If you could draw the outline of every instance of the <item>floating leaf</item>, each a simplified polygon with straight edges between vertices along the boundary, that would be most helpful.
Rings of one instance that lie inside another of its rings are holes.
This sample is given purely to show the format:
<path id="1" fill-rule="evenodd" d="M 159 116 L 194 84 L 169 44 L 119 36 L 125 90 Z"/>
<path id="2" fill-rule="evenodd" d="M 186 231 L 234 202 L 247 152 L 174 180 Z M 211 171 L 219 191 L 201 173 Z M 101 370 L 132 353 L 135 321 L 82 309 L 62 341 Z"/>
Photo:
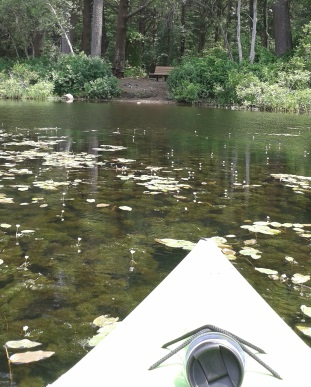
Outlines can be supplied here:
<path id="1" fill-rule="evenodd" d="M 278 274 L 278 271 L 270 269 L 264 268 L 259 268 L 255 267 L 255 271 L 256 270 L 262 273 L 269 275 L 274 275 Z"/>
<path id="2" fill-rule="evenodd" d="M 11 226 L 11 225 L 6 223 L 2 223 L 1 225 L 0 223 L 0 227 L 5 228 L 10 228 Z"/>
<path id="3" fill-rule="evenodd" d="M 305 335 L 309 337 L 311 337 L 311 327 L 307 327 L 299 325 L 298 325 L 295 327 Z"/>
<path id="4" fill-rule="evenodd" d="M 110 317 L 110 315 L 104 315 L 97 317 L 93 322 L 93 324 L 99 327 L 98 334 L 92 337 L 88 342 L 89 346 L 95 346 L 105 337 L 117 326 L 119 318 Z"/>
<path id="5" fill-rule="evenodd" d="M 128 206 L 119 206 L 119 210 L 120 209 L 124 211 L 132 211 L 132 208 Z"/>
<path id="6" fill-rule="evenodd" d="M 25 234 L 34 233 L 35 231 L 36 230 L 27 229 L 25 230 L 21 230 L 21 233 Z"/>
<path id="7" fill-rule="evenodd" d="M 271 222 L 271 224 L 270 222 L 271 226 L 277 228 L 282 227 L 282 224 L 278 222 Z"/>
<path id="8" fill-rule="evenodd" d="M 116 323 L 119 319 L 118 317 L 114 318 L 115 317 L 110 317 L 110 315 L 102 315 L 98 317 L 93 321 L 93 324 L 99 327 L 103 327 L 107 325 L 110 325 Z"/>
<path id="9" fill-rule="evenodd" d="M 104 203 L 100 203 L 95 206 L 98 208 L 105 208 L 111 205 L 109 204 Z"/>
<path id="10" fill-rule="evenodd" d="M 94 203 L 95 201 L 95 199 L 89 198 L 91 199 L 87 199 L 85 200 L 89 203 Z"/>
<path id="11" fill-rule="evenodd" d="M 305 275 L 297 273 L 293 275 L 291 279 L 294 284 L 301 284 L 306 282 L 310 280 L 310 275 Z"/>
<path id="12" fill-rule="evenodd" d="M 227 242 L 227 241 L 224 237 L 214 236 L 216 237 L 212 237 L 211 240 L 213 240 L 216 244 L 218 246 Z"/>
<path id="13" fill-rule="evenodd" d="M 253 259 L 257 259 L 261 258 L 261 254 L 260 256 L 261 251 L 252 247 L 243 247 L 239 252 L 241 255 L 248 256 L 252 257 Z"/>
<path id="14" fill-rule="evenodd" d="M 29 352 L 30 351 L 22 353 L 17 353 L 9 357 L 10 362 L 14 364 L 24 364 L 28 363 L 35 362 L 48 358 L 55 354 L 55 352 L 49 351 L 33 351 Z"/>
<path id="15" fill-rule="evenodd" d="M 181 248 L 185 250 L 189 250 L 189 251 L 193 249 L 195 245 L 196 244 L 189 241 L 183 240 L 179 240 L 167 238 L 163 238 L 165 239 L 155 239 L 155 241 L 164 245 L 168 247 L 179 248 Z"/>
<path id="16" fill-rule="evenodd" d="M 27 339 L 23 339 L 21 340 L 9 341 L 5 343 L 6 348 L 17 349 L 32 348 L 43 344 L 33 341 L 31 341 Z"/>
<path id="17" fill-rule="evenodd" d="M 0 265 L 4 263 L 4 262 L 1 258 L 0 261 Z"/>
<path id="18" fill-rule="evenodd" d="M 298 262 L 294 260 L 296 259 L 292 258 L 294 257 L 286 256 L 285 259 L 287 262 L 294 264 L 298 264 Z"/>
<path id="19" fill-rule="evenodd" d="M 99 344 L 109 333 L 115 329 L 118 323 L 116 321 L 116 323 L 108 325 L 99 329 L 99 333 L 98 334 L 93 336 L 88 342 L 88 345 L 92 347 L 93 347 Z"/>
<path id="20" fill-rule="evenodd" d="M 309 317 L 311 317 L 311 307 L 307 307 L 306 305 L 301 305 L 300 310 L 301 308 L 302 313 Z"/>
<path id="21" fill-rule="evenodd" d="M 252 232 L 256 233 L 260 233 L 268 235 L 278 235 L 281 231 L 279 230 L 270 228 L 268 225 L 262 224 L 258 224 L 259 223 L 267 223 L 265 222 L 256 222 L 257 224 L 249 225 L 242 225 L 241 228 L 246 229 L 247 229 Z"/>
<path id="22" fill-rule="evenodd" d="M 257 240 L 255 239 L 248 239 L 250 240 L 245 240 L 244 243 L 246 246 L 250 246 L 256 244 L 257 242 Z"/>

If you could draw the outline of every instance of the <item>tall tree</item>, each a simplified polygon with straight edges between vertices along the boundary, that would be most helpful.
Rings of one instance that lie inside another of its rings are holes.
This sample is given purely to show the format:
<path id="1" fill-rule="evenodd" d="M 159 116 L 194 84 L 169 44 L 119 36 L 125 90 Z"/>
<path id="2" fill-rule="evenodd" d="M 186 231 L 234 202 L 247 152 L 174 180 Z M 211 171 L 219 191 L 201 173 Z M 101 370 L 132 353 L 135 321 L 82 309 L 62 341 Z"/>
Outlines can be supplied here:
<path id="1" fill-rule="evenodd" d="M 241 63 L 243 58 L 243 54 L 241 40 L 241 0 L 238 0 L 237 7 L 237 40 L 238 48 L 239 62 Z"/>
<path id="2" fill-rule="evenodd" d="M 292 39 L 291 30 L 290 17 L 289 0 L 277 0 L 274 4 L 272 8 L 273 12 L 273 25 L 275 41 L 275 52 L 277 56 L 281 56 L 287 52 L 287 51 L 292 49 Z"/>
<path id="3" fill-rule="evenodd" d="M 254 0 L 252 6 L 252 16 L 251 43 L 250 54 L 249 59 L 251 64 L 253 64 L 255 56 L 255 49 L 256 35 L 257 17 L 257 0 Z"/>
<path id="4" fill-rule="evenodd" d="M 263 16 L 263 20 L 262 39 L 262 43 L 264 47 L 268 49 L 269 47 L 269 34 L 268 11 L 268 0 L 263 0 L 263 6 L 262 10 Z"/>
<path id="5" fill-rule="evenodd" d="M 125 60 L 126 38 L 127 27 L 129 19 L 144 10 L 153 0 L 144 0 L 139 7 L 130 12 L 129 7 L 129 0 L 119 0 L 119 4 L 117 22 L 115 42 L 114 58 L 113 63 L 113 71 L 114 75 L 120 78 L 124 76 Z"/>
<path id="6" fill-rule="evenodd" d="M 50 1 L 47 1 L 47 5 L 50 7 L 52 14 L 55 18 L 56 21 L 60 28 L 62 32 L 62 35 L 65 41 L 66 41 L 66 45 L 68 49 L 68 53 L 69 52 L 74 55 L 73 47 L 72 46 L 69 35 L 68 30 L 68 28 L 66 28 L 66 25 L 63 18 L 64 14 L 58 14 L 57 10 L 55 8 Z"/>
<path id="7" fill-rule="evenodd" d="M 101 50 L 102 34 L 103 12 L 103 0 L 93 0 L 92 27 L 92 31 L 91 52 L 91 56 L 93 57 L 97 56 L 101 56 Z"/>
<path id="8" fill-rule="evenodd" d="M 91 25 L 92 16 L 91 18 L 92 8 L 92 0 L 83 0 L 82 21 L 82 37 L 81 48 L 84 53 L 88 55 L 91 53 L 91 32 L 92 34 Z"/>

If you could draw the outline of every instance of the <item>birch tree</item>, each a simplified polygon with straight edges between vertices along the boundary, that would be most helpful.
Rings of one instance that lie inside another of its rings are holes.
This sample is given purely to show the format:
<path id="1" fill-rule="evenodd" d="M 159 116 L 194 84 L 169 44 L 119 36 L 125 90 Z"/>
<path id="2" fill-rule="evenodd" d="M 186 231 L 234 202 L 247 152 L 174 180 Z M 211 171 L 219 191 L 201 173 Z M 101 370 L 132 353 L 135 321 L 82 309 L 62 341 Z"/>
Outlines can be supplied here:
<path id="1" fill-rule="evenodd" d="M 103 12 L 103 0 L 94 0 L 93 3 L 93 8 L 92 27 L 92 31 L 91 52 L 91 56 L 93 57 L 97 56 L 101 56 L 101 48 L 102 34 Z"/>
<path id="2" fill-rule="evenodd" d="M 251 37 L 251 41 L 250 54 L 249 59 L 251 64 L 253 64 L 255 57 L 255 49 L 256 37 L 257 19 L 257 0 L 254 0 L 253 3 L 252 22 L 252 27 L 251 32 L 252 30 Z"/>

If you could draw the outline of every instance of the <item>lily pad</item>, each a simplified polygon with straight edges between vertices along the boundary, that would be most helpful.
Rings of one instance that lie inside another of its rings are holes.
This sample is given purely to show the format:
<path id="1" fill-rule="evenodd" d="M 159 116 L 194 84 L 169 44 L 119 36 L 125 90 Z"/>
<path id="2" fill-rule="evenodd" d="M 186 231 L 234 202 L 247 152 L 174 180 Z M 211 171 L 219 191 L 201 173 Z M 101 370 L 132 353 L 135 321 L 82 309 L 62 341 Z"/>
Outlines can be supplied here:
<path id="1" fill-rule="evenodd" d="M 292 277 L 291 279 L 294 284 L 301 284 L 306 282 L 310 280 L 310 275 L 305 275 L 297 273 L 295 273 Z"/>
<path id="2" fill-rule="evenodd" d="M 259 250 L 249 246 L 250 247 L 243 247 L 239 252 L 240 254 L 245 256 L 249 256 L 254 259 L 258 259 L 261 258 L 261 251 L 259 251 Z"/>
<path id="3" fill-rule="evenodd" d="M 1 225 L 0 223 L 0 227 L 5 228 L 6 229 L 11 227 L 11 225 L 6 223 L 2 223 Z"/>
<path id="4" fill-rule="evenodd" d="M 306 305 L 301 305 L 301 307 L 300 308 L 303 314 L 309 317 L 311 317 L 311 307 L 307 307 Z"/>
<path id="5" fill-rule="evenodd" d="M 270 228 L 267 224 L 263 224 L 267 222 L 256 222 L 256 224 L 250 225 L 242 225 L 241 228 L 246 229 L 252 232 L 257 233 L 261 233 L 267 235 L 277 235 L 281 233 L 281 231 L 277 229 Z"/>
<path id="6" fill-rule="evenodd" d="M 119 319 L 118 317 L 114 318 L 115 317 L 110 317 L 110 315 L 102 315 L 98 317 L 93 321 L 93 324 L 101 328 L 107 325 L 111 325 L 117 322 Z"/>
<path id="7" fill-rule="evenodd" d="M 302 325 L 297 325 L 296 328 L 305 335 L 309 337 L 311 337 L 311 327 L 301 326 Z"/>
<path id="8" fill-rule="evenodd" d="M 255 267 L 255 271 L 256 270 L 264 274 L 270 275 L 274 275 L 278 274 L 278 271 L 270 269 L 264 268 L 259 268 Z"/>
<path id="9" fill-rule="evenodd" d="M 15 349 L 19 349 L 32 348 L 43 344 L 33 341 L 31 341 L 27 339 L 23 339 L 21 340 L 9 341 L 5 343 L 5 346 L 8 348 Z"/>
<path id="10" fill-rule="evenodd" d="M 163 239 L 155 239 L 155 241 L 164 245 L 168 247 L 177 248 L 181 248 L 185 250 L 189 250 L 189 251 L 193 249 L 195 245 L 195 243 L 189 241 L 183 240 L 178 240 L 169 238 L 165 238 Z"/>
<path id="11" fill-rule="evenodd" d="M 95 206 L 98 208 L 105 208 L 110 206 L 110 204 L 104 203 L 99 203 Z"/>
<path id="12" fill-rule="evenodd" d="M 124 211 L 132 211 L 132 208 L 128 206 L 119 206 L 119 210 L 120 209 Z"/>
<path id="13" fill-rule="evenodd" d="M 14 364 L 24 364 L 28 363 L 35 362 L 48 358 L 55 354 L 55 352 L 49 351 L 27 351 L 29 352 L 17 353 L 9 357 L 10 362 Z"/>
<path id="14" fill-rule="evenodd" d="M 210 239 L 213 240 L 216 244 L 218 246 L 223 244 L 227 242 L 226 238 L 217 236 L 213 237 Z"/>
<path id="15" fill-rule="evenodd" d="M 110 333 L 115 329 L 118 323 L 116 321 L 116 323 L 108 325 L 99 329 L 98 334 L 93 336 L 88 342 L 88 345 L 92 347 L 96 346 L 97 345 Z"/>

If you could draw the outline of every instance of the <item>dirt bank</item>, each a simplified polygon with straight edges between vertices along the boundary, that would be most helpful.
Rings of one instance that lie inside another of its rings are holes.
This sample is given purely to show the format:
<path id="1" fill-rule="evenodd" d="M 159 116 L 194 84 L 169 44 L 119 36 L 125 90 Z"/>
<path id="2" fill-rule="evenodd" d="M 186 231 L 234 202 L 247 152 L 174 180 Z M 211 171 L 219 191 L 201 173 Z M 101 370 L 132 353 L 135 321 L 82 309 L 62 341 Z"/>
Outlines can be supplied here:
<path id="1" fill-rule="evenodd" d="M 121 95 L 117 100 L 135 101 L 139 101 L 143 103 L 176 103 L 168 97 L 168 90 L 167 83 L 161 79 L 158 82 L 154 79 L 150 79 L 146 78 L 142 79 L 128 78 L 124 78 L 119 80 L 119 86 L 121 90 Z"/>

